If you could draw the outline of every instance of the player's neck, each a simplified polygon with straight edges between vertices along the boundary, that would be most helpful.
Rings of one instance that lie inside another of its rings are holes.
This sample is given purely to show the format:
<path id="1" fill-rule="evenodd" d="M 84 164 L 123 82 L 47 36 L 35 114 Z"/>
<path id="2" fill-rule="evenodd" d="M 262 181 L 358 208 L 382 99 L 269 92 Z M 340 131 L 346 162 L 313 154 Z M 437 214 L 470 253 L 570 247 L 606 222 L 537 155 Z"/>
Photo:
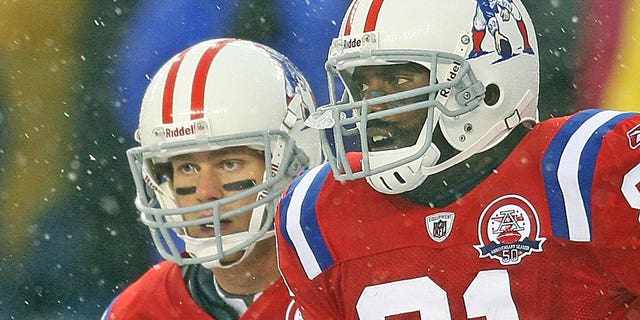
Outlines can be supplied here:
<path id="1" fill-rule="evenodd" d="M 506 158 L 513 150 L 528 131 L 524 126 L 520 125 L 512 132 L 503 141 L 493 148 L 480 154 L 476 154 L 466 161 L 456 165 L 448 170 L 441 172 L 427 178 L 425 182 L 420 186 L 413 190 L 402 194 L 407 198 L 413 202 L 418 204 L 441 208 L 446 206 L 454 202 L 468 193 L 490 175 Z"/>
<path id="2" fill-rule="evenodd" d="M 280 278 L 280 274 L 277 268 L 275 241 L 274 237 L 257 242 L 250 255 L 237 265 L 229 268 L 214 268 L 213 271 L 217 282 L 225 291 L 234 294 L 242 295 L 259 293 L 263 291 Z"/>

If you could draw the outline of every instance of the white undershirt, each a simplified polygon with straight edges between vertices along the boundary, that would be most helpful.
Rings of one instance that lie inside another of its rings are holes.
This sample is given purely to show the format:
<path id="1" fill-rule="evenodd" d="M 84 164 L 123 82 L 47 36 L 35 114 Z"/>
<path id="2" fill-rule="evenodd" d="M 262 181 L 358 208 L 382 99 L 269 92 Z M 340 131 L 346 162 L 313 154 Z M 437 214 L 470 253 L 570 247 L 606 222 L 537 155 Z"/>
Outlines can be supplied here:
<path id="1" fill-rule="evenodd" d="M 241 315 L 245 313 L 251 303 L 255 302 L 263 292 L 251 295 L 238 295 L 229 293 L 222 289 L 216 280 L 214 275 L 214 281 L 215 288 L 220 297 L 230 306 Z"/>

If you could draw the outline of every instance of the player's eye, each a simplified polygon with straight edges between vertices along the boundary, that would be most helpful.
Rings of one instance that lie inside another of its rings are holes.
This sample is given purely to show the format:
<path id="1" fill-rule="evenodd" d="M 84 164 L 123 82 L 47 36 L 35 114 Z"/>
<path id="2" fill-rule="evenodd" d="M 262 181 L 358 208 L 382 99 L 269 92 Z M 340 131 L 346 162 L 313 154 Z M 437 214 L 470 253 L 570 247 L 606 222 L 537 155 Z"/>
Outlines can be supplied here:
<path id="1" fill-rule="evenodd" d="M 366 83 L 362 82 L 357 85 L 357 87 L 359 91 L 360 97 L 361 99 L 366 96 L 366 94 L 369 89 L 369 85 Z"/>
<path id="2" fill-rule="evenodd" d="M 400 86 L 412 80 L 410 78 L 402 77 L 395 77 L 394 80 L 394 85 Z"/>
<path id="3" fill-rule="evenodd" d="M 200 169 L 197 165 L 190 163 L 183 163 L 185 164 L 180 164 L 178 167 L 178 171 L 182 174 L 186 175 L 190 175 L 197 174 L 198 173 Z"/>
<path id="4" fill-rule="evenodd" d="M 385 80 L 388 85 L 395 88 L 400 87 L 403 85 L 408 83 L 413 80 L 413 76 L 409 75 L 392 74 L 388 76 Z"/>
<path id="5" fill-rule="evenodd" d="M 238 170 L 241 166 L 241 161 L 239 160 L 224 160 L 221 165 L 223 170 L 229 171 L 233 171 Z"/>

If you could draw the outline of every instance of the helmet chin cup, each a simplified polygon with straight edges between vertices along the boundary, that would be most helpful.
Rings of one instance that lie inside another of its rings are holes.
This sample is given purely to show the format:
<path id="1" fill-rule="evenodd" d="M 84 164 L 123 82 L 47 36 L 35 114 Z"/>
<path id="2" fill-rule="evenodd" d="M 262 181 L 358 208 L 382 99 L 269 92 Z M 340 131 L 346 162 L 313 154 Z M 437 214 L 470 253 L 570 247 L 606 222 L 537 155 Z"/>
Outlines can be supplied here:
<path id="1" fill-rule="evenodd" d="M 440 157 L 440 152 L 435 144 L 431 144 L 425 153 L 424 156 L 408 163 L 380 173 L 369 176 L 365 179 L 373 188 L 379 192 L 387 194 L 400 194 L 414 189 L 424 182 L 428 175 L 423 175 L 420 169 L 423 166 L 431 166 L 435 164 Z M 382 154 L 390 151 L 383 151 L 370 154 L 370 161 L 372 169 L 388 163 L 389 156 Z"/>
<path id="2" fill-rule="evenodd" d="M 202 265 L 207 268 L 228 268 L 239 264 L 254 248 L 256 241 L 264 239 L 269 232 L 269 228 L 263 226 L 265 215 L 269 216 L 268 222 L 273 218 L 267 213 L 265 204 L 253 209 L 249 225 L 248 230 L 231 234 L 206 238 L 195 238 L 183 233 L 181 236 L 185 242 L 185 250 L 194 258 L 203 260 Z M 227 264 L 223 264 L 219 261 L 227 256 L 237 253 L 242 251 L 242 256 L 237 260 Z"/>

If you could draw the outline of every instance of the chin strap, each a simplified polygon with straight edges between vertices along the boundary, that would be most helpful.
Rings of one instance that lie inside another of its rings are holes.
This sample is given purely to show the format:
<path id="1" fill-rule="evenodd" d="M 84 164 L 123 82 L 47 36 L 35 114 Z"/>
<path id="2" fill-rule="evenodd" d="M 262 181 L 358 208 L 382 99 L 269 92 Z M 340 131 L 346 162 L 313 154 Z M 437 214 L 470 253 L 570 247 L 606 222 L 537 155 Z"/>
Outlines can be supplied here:
<path id="1" fill-rule="evenodd" d="M 233 262 L 226 264 L 222 264 L 219 259 L 209 262 L 202 263 L 202 266 L 208 268 L 219 268 L 223 269 L 230 268 L 237 265 L 243 261 L 250 255 L 254 248 L 257 242 L 268 239 L 276 235 L 274 230 L 269 230 L 254 242 L 250 245 L 245 248 L 241 257 L 237 260 Z"/>
<path id="2" fill-rule="evenodd" d="M 220 239 L 216 237 L 208 238 L 193 238 L 189 237 L 184 239 L 187 246 L 187 253 L 198 258 L 202 258 L 213 255 L 219 255 L 223 253 L 218 251 L 218 242 L 222 242 L 222 252 L 226 249 L 239 247 L 244 242 L 245 242 L 257 232 L 262 225 L 263 216 L 267 213 L 263 205 L 254 209 L 249 226 L 249 230 L 233 234 L 225 235 Z M 257 242 L 273 237 L 275 234 L 275 230 L 268 230 L 260 237 L 239 252 L 242 252 L 242 256 L 236 261 L 224 265 L 220 261 L 221 258 L 200 263 L 206 268 L 229 268 L 237 265 L 243 261 L 246 257 L 250 255 Z M 255 210 L 262 210 L 264 214 L 257 214 Z M 195 256 L 196 252 L 201 256 Z"/>
<path id="3" fill-rule="evenodd" d="M 496 143 L 495 137 L 510 131 L 518 125 L 524 122 L 537 122 L 538 120 L 533 117 L 528 117 L 522 118 L 520 114 L 520 108 L 516 108 L 512 114 L 507 117 L 502 121 L 497 123 L 492 127 L 472 145 L 468 148 L 460 152 L 454 156 L 436 165 L 430 166 L 421 166 L 421 173 L 425 176 L 436 174 L 461 162 L 473 155 L 482 151 L 489 146 Z M 531 91 L 527 91 L 517 106 L 525 106 L 521 112 L 526 114 L 526 111 L 531 108 L 536 106 L 531 103 L 532 98 Z"/>

